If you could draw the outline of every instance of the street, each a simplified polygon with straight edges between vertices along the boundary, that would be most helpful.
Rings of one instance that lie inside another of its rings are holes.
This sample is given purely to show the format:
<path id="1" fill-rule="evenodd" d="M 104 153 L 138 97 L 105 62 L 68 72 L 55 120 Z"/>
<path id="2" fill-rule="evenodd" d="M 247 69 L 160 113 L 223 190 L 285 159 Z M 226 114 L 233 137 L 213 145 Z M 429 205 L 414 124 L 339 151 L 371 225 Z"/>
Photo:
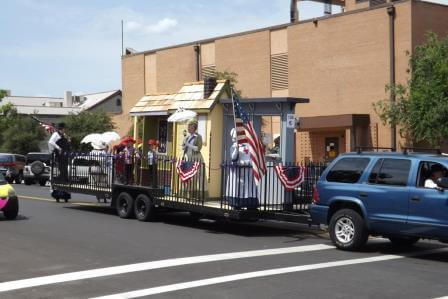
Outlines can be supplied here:
<path id="1" fill-rule="evenodd" d="M 365 251 L 356 253 L 339 251 L 333 248 L 327 234 L 307 226 L 284 223 L 235 223 L 206 220 L 196 221 L 183 213 L 164 213 L 158 222 L 148 223 L 120 219 L 112 209 L 87 196 L 74 194 L 70 203 L 57 203 L 50 198 L 48 187 L 14 185 L 20 200 L 20 215 L 16 221 L 7 221 L 0 215 L 0 298 L 89 298 L 113 295 L 131 298 L 149 297 L 160 298 L 434 298 L 448 295 L 447 278 L 448 249 L 442 243 L 421 241 L 413 249 L 403 250 L 394 249 L 386 239 L 371 239 Z"/>

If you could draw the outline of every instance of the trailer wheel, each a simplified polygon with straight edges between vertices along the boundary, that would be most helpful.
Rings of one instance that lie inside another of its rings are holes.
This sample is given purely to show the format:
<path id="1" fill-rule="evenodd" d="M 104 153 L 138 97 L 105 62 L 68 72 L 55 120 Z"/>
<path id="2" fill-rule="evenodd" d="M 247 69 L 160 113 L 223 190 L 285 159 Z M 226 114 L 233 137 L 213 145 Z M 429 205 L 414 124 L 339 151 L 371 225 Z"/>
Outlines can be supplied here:
<path id="1" fill-rule="evenodd" d="M 134 204 L 134 200 L 131 195 L 125 192 L 123 192 L 118 195 L 116 203 L 116 209 L 119 217 L 124 219 L 128 219 L 133 217 L 134 210 L 133 208 Z"/>
<path id="2" fill-rule="evenodd" d="M 134 204 L 134 210 L 137 220 L 145 222 L 152 221 L 154 221 L 156 218 L 155 208 L 153 202 L 148 196 L 144 194 L 141 194 L 137 196 L 137 197 Z"/>

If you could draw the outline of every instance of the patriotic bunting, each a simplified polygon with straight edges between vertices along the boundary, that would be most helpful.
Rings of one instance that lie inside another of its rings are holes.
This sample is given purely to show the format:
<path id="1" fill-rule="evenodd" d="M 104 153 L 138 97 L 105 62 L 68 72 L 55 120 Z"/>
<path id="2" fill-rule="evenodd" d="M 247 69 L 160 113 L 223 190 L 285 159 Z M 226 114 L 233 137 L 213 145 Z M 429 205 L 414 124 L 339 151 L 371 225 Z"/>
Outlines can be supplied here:
<path id="1" fill-rule="evenodd" d="M 180 178 L 182 183 L 186 183 L 196 175 L 200 167 L 200 162 L 194 162 L 190 161 L 178 160 L 176 164 L 176 171 Z"/>
<path id="2" fill-rule="evenodd" d="M 288 167 L 282 166 L 281 164 L 277 164 L 275 167 L 276 174 L 287 191 L 291 191 L 293 190 L 303 182 L 305 178 L 305 167 L 296 166 Z"/>

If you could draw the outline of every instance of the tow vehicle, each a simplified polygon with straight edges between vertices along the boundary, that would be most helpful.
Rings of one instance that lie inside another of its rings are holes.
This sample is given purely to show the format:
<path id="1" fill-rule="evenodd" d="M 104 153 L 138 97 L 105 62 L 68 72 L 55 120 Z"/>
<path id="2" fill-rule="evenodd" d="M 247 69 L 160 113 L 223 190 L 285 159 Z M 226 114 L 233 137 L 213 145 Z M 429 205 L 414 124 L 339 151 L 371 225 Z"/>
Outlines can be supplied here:
<path id="1" fill-rule="evenodd" d="M 12 186 L 8 183 L 2 173 L 0 173 L 0 210 L 4 215 L 6 219 L 12 220 L 16 218 L 18 214 L 19 210 L 19 204 L 17 195 L 15 191 Z"/>

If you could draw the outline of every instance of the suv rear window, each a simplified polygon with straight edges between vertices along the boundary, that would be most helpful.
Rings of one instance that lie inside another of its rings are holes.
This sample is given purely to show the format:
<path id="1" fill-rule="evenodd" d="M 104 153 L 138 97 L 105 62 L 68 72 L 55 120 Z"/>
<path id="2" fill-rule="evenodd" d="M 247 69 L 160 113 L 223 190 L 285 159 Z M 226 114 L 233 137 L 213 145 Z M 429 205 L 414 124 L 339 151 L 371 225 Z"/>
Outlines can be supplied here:
<path id="1" fill-rule="evenodd" d="M 330 182 L 349 183 L 355 183 L 359 180 L 368 164 L 369 164 L 370 158 L 343 158 L 337 162 L 329 172 L 327 175 L 326 180 Z"/>
<path id="2" fill-rule="evenodd" d="M 11 155 L 0 155 L 0 163 L 9 163 L 13 162 L 13 156 Z"/>
<path id="3" fill-rule="evenodd" d="M 27 157 L 27 163 L 31 164 L 32 162 L 36 161 L 40 161 L 46 163 L 47 163 L 51 160 L 51 156 L 50 154 L 42 153 L 38 153 L 34 154 L 28 154 Z"/>
<path id="4" fill-rule="evenodd" d="M 411 166 L 411 161 L 406 159 L 379 159 L 376 163 L 371 172 L 368 179 L 369 183 L 374 184 L 388 185 L 401 186 L 406 186 L 408 181 L 409 174 Z"/>

